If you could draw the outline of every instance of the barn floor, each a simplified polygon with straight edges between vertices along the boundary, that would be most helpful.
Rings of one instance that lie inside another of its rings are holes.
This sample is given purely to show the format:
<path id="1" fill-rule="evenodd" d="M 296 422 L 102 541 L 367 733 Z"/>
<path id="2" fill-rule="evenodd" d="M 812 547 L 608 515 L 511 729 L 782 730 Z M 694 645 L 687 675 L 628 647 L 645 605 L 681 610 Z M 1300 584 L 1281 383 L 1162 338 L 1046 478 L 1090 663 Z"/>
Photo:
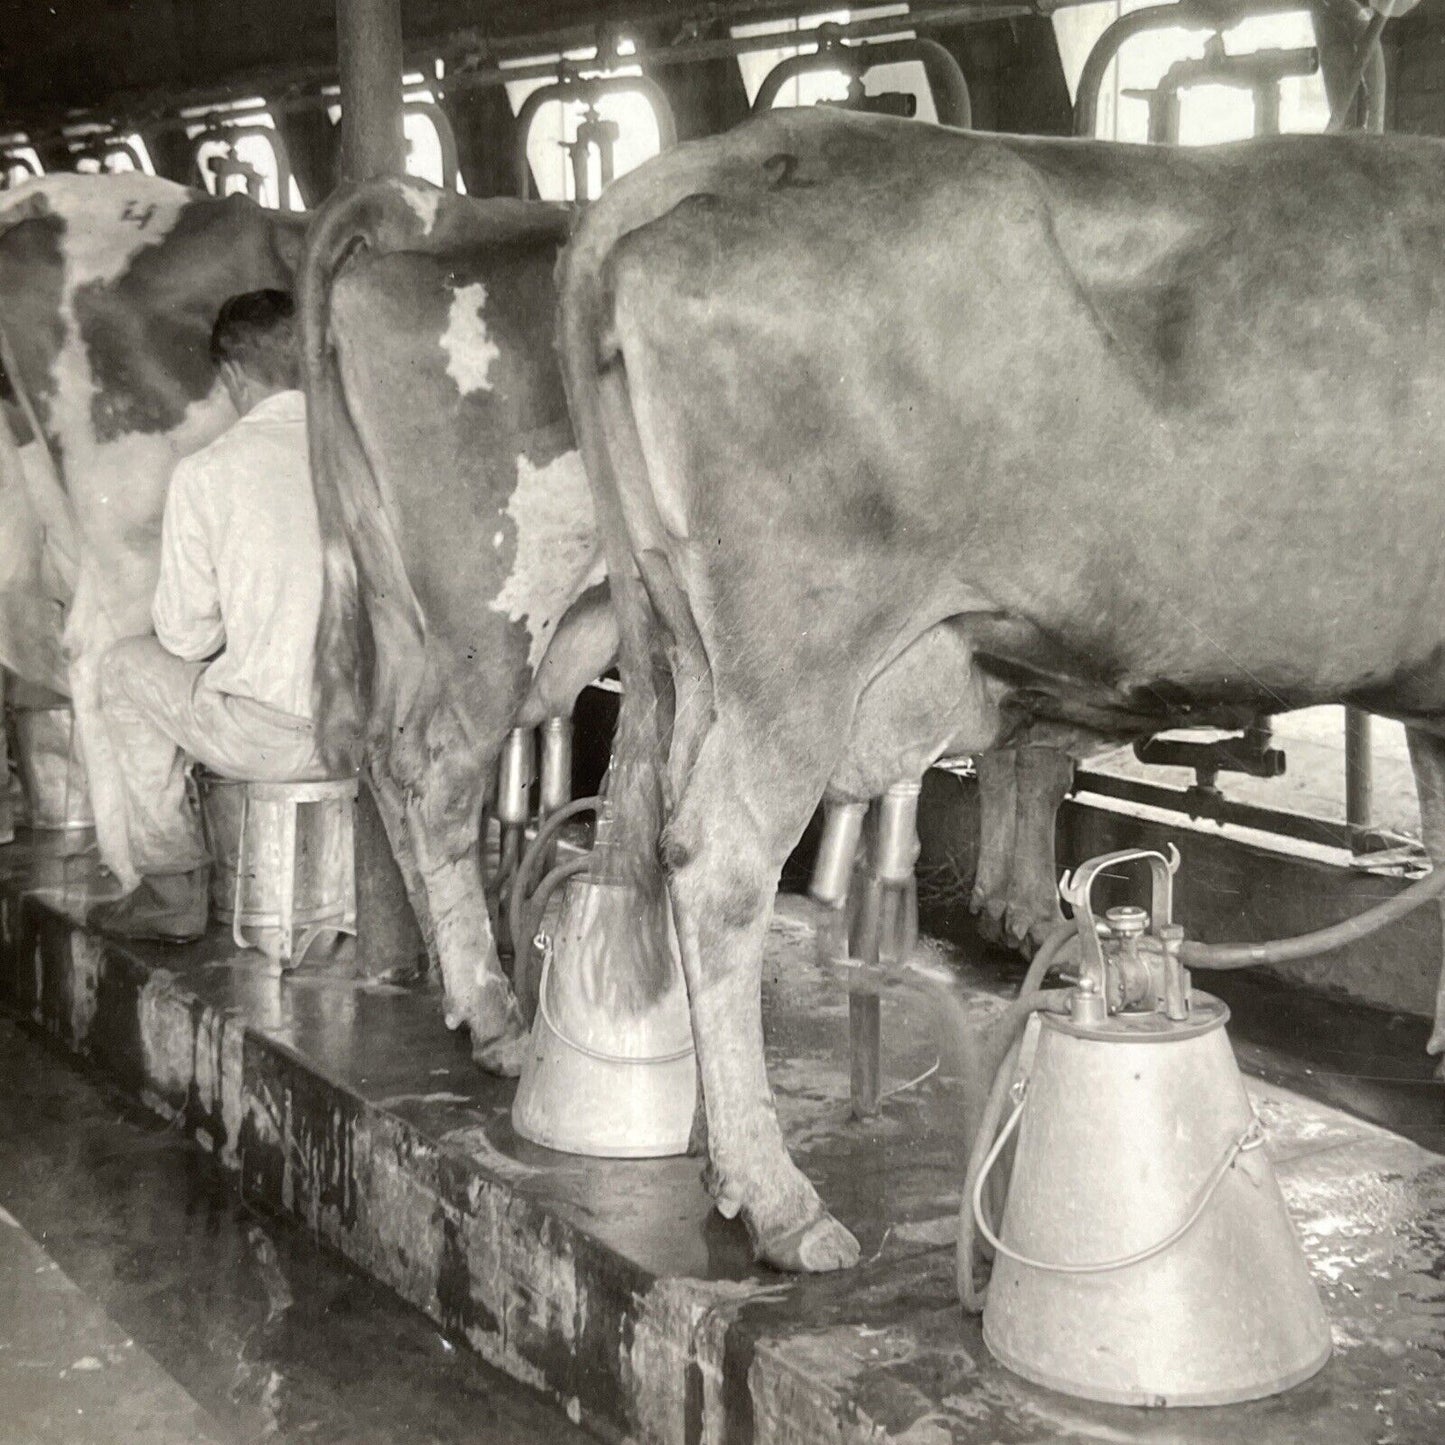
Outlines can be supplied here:
<path id="1" fill-rule="evenodd" d="M 0 992 L 12 1010 L 85 1054 L 146 1105 L 179 1120 L 236 1175 L 245 1198 L 266 1211 L 290 1215 L 511 1374 L 545 1390 L 572 1416 L 608 1435 L 672 1442 L 828 1441 L 989 1442 L 1084 1440 L 1314 1442 L 1435 1441 L 1445 1437 L 1445 1160 L 1428 1148 L 1273 1083 L 1250 1081 L 1280 1179 L 1333 1324 L 1336 1354 L 1320 1375 L 1283 1398 L 1227 1409 L 1155 1413 L 1085 1404 L 1023 1383 L 994 1363 L 954 1297 L 952 1243 L 962 1160 L 948 1080 L 941 1074 L 891 1097 L 880 1121 L 862 1126 L 847 1118 L 846 998 L 816 962 L 810 907 L 783 897 L 767 955 L 766 1006 L 772 1079 L 792 1153 L 863 1245 L 865 1264 L 847 1276 L 793 1281 L 752 1269 L 741 1229 L 710 1212 L 691 1159 L 602 1163 L 553 1154 L 519 1141 L 509 1124 L 511 1085 L 481 1077 L 442 1023 L 436 994 L 355 982 L 343 952 L 287 978 L 219 935 L 188 948 L 127 948 L 95 941 L 72 923 L 96 884 L 92 860 L 22 841 L 0 853 Z M 885 1068 L 890 1082 L 912 1081 L 938 1057 L 932 998 L 906 989 L 884 999 Z M 940 949 L 957 971 L 960 1008 L 996 1008 L 1002 978 Z"/>

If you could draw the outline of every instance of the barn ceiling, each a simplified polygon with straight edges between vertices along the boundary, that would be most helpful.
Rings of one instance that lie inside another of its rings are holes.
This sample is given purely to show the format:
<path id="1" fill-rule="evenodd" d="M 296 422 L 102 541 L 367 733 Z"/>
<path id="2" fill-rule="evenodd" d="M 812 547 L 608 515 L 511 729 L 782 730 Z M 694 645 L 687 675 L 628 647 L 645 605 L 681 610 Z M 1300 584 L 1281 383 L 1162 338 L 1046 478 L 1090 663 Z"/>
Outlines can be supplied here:
<path id="1" fill-rule="evenodd" d="M 55 119 L 70 109 L 104 107 L 122 98 L 228 89 L 264 77 L 332 70 L 335 63 L 335 0 L 1 0 L 5 20 L 0 32 L 0 116 Z M 516 54 L 528 39 L 566 34 L 583 43 L 609 28 L 643 29 L 663 41 L 735 21 L 806 10 L 805 0 L 585 0 L 402 0 L 403 35 L 409 54 L 434 50 L 452 42 L 473 53 Z"/>

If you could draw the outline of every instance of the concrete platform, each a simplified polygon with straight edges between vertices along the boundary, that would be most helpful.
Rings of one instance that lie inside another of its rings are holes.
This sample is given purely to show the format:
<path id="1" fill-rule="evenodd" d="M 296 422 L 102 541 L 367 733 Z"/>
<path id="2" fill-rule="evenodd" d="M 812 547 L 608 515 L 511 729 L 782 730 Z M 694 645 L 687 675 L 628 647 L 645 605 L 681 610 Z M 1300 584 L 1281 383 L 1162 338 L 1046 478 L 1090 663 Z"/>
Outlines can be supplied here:
<path id="1" fill-rule="evenodd" d="M 863 1127 L 847 1119 L 846 999 L 815 962 L 810 908 L 783 897 L 770 941 L 765 992 L 771 1074 L 792 1153 L 863 1244 L 865 1263 L 847 1276 L 792 1280 L 753 1269 L 741 1228 L 711 1213 L 693 1160 L 600 1163 L 554 1154 L 517 1140 L 509 1125 L 511 1085 L 478 1075 L 462 1041 L 444 1031 L 437 995 L 352 980 L 344 953 L 288 977 L 217 935 L 189 948 L 125 947 L 96 940 L 75 923 L 97 884 L 93 861 L 22 839 L 0 852 L 0 992 L 9 1007 L 109 1071 L 122 1085 L 208 1144 L 258 1205 L 293 1217 L 510 1374 L 539 1386 L 600 1434 L 652 1442 L 987 1442 L 1087 1440 L 1310 1442 L 1437 1441 L 1445 1437 L 1445 1160 L 1415 1144 L 1272 1084 L 1251 1084 L 1280 1177 L 1332 1319 L 1337 1354 L 1321 1375 L 1284 1398 L 1223 1410 L 1156 1412 L 1088 1405 L 1023 1383 L 994 1363 L 954 1297 L 952 1245 L 962 1164 L 955 1106 L 944 1072 L 890 1098 L 881 1121 Z M 883 1001 L 888 1079 L 912 1081 L 938 1058 L 936 1000 L 904 988 Z M 962 1009 L 997 1008 L 998 977 L 951 955 Z"/>

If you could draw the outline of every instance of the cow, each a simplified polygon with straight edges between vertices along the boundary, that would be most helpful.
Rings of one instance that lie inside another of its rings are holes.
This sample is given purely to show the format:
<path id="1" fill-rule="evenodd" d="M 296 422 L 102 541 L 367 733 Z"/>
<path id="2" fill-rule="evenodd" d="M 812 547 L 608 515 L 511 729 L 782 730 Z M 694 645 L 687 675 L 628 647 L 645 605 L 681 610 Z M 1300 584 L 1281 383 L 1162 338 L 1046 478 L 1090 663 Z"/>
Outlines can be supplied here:
<path id="1" fill-rule="evenodd" d="M 724 1214 L 742 1214 L 759 1258 L 784 1270 L 830 1270 L 856 1261 L 857 1244 L 786 1155 L 764 1071 L 759 958 L 781 864 L 825 791 L 867 798 L 947 752 L 975 752 L 1064 728 L 1116 736 L 1340 701 L 1406 721 L 1431 855 L 1445 861 L 1445 494 L 1432 470 L 1445 450 L 1445 145 L 1419 137 L 1279 137 L 1201 151 L 969 134 L 863 116 L 790 110 L 755 119 L 726 136 L 682 146 L 619 180 L 584 214 L 563 259 L 559 289 L 561 362 L 618 606 L 624 700 L 613 770 L 614 846 L 642 903 L 666 885 L 687 985 L 705 1103 L 711 1190 Z M 1445 1049 L 1445 1018 L 1437 1016 L 1431 1050 Z M 623 959 L 652 952 L 614 938 Z"/>
<path id="2" fill-rule="evenodd" d="M 23 678 L 70 694 L 88 769 L 102 859 L 127 889 L 139 881 L 130 858 L 116 771 L 98 714 L 98 660 L 114 640 L 151 631 L 150 606 L 158 568 L 160 524 L 170 472 L 179 458 L 211 441 L 236 419 L 207 351 L 210 330 L 221 304 L 234 293 L 265 287 L 290 288 L 303 241 L 304 218 L 264 211 L 245 197 L 216 198 L 145 174 L 86 176 L 55 174 L 25 184 L 0 198 L 0 324 L 10 396 L 5 405 L 10 429 L 0 460 L 7 492 L 14 495 L 14 443 L 29 441 L 29 506 L 0 512 L 0 664 Z"/>
<path id="3" fill-rule="evenodd" d="M 361 758 L 444 992 L 447 1023 L 468 1029 L 474 1059 L 493 1072 L 517 1074 L 527 1042 L 524 1020 L 499 965 L 483 885 L 480 827 L 488 781 L 508 730 L 569 714 L 578 691 L 612 665 L 616 639 L 586 477 L 576 453 L 554 350 L 554 266 L 570 224 L 567 211 L 538 203 L 468 200 L 412 179 L 392 179 L 339 193 L 319 215 L 308 244 L 300 288 L 313 470 L 327 563 L 317 649 L 315 714 L 323 753 L 336 764 Z"/>

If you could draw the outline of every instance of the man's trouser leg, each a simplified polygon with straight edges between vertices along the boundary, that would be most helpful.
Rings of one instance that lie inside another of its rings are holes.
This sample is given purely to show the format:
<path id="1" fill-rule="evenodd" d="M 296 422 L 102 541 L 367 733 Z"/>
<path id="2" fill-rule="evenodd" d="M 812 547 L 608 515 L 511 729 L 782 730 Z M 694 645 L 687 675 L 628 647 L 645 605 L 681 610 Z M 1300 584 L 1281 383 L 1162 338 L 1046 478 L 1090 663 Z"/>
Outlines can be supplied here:
<path id="1" fill-rule="evenodd" d="M 130 639 L 113 647 L 102 663 L 102 705 L 121 766 L 131 848 L 138 870 L 153 881 L 157 875 L 191 874 L 193 890 L 197 870 L 208 862 L 200 827 L 185 795 L 185 772 L 187 755 L 226 777 L 267 781 L 288 781 L 323 775 L 311 724 L 257 703 L 217 692 L 204 684 L 205 663 L 183 663 L 152 638 Z"/>
<path id="2" fill-rule="evenodd" d="M 114 645 L 102 659 L 100 681 L 102 711 L 119 768 L 131 851 L 135 866 L 142 875 L 185 873 L 209 861 L 199 823 L 187 800 L 185 780 L 187 763 L 182 740 L 192 697 L 206 664 L 185 662 L 166 652 L 154 638 L 133 638 Z"/>

